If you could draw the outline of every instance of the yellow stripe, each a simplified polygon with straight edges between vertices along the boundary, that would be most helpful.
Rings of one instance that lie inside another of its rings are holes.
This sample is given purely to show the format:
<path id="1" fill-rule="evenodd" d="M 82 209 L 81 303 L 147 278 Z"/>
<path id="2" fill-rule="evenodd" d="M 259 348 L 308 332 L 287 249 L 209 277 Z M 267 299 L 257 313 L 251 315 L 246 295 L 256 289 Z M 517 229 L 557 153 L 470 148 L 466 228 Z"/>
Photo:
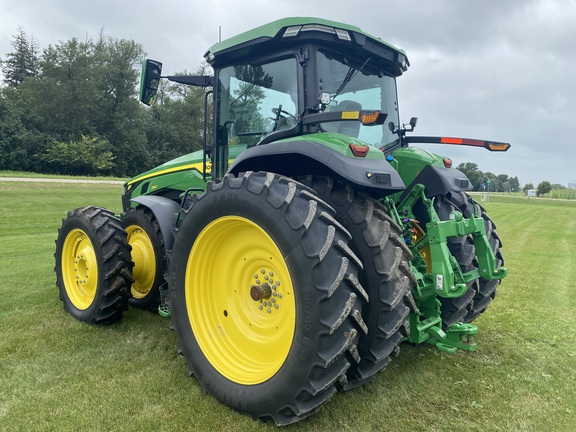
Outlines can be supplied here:
<path id="1" fill-rule="evenodd" d="M 170 173 L 188 170 L 195 169 L 201 172 L 203 168 L 203 162 L 198 163 L 186 165 L 170 168 L 152 173 L 136 178 L 128 183 L 129 186 L 136 182 L 144 180 L 149 178 L 158 176 Z"/>

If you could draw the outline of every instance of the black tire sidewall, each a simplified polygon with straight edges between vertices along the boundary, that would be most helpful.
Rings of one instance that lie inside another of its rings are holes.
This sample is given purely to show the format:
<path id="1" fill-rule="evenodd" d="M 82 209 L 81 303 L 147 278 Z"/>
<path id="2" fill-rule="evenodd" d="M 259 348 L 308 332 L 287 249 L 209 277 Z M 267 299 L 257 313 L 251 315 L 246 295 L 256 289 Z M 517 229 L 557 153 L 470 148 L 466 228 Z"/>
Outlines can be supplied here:
<path id="1" fill-rule="evenodd" d="M 323 361 L 318 356 L 317 345 L 321 344 L 322 335 L 328 331 L 314 315 L 321 296 L 312 281 L 315 261 L 307 257 L 300 249 L 300 233 L 284 224 L 285 208 L 276 208 L 271 205 L 264 212 L 260 207 L 264 202 L 258 196 L 238 188 L 234 193 L 209 194 L 203 198 L 201 205 L 193 206 L 191 213 L 184 218 L 176 236 L 170 260 L 170 281 L 173 286 L 170 299 L 173 321 L 179 338 L 180 348 L 185 351 L 185 358 L 192 359 L 191 371 L 202 384 L 205 390 L 213 394 L 220 400 L 234 408 L 256 417 L 263 413 L 276 413 L 279 409 L 278 402 L 292 400 L 299 393 L 303 382 L 308 382 L 314 365 Z M 299 288 L 293 290 L 296 312 L 295 332 L 291 347 L 284 363 L 276 374 L 264 382 L 253 385 L 244 385 L 236 383 L 223 376 L 211 365 L 202 352 L 192 331 L 186 306 L 184 278 L 175 276 L 184 274 L 188 259 L 195 240 L 206 225 L 218 218 L 232 215 L 251 220 L 267 232 L 274 241 L 286 260 L 293 286 Z"/>
<path id="2" fill-rule="evenodd" d="M 98 236 L 95 230 L 86 214 L 83 210 L 80 217 L 70 217 L 63 221 L 56 243 L 56 250 L 55 254 L 56 266 L 57 284 L 60 290 L 60 294 L 65 310 L 79 320 L 87 322 L 91 322 L 92 318 L 97 315 L 103 295 L 104 285 L 104 277 L 102 252 L 98 246 Z M 97 287 L 94 299 L 88 308 L 84 309 L 77 308 L 72 302 L 65 287 L 65 283 L 62 273 L 62 253 L 65 241 L 69 233 L 76 229 L 80 229 L 87 235 L 93 247 L 97 262 L 98 278 Z"/>

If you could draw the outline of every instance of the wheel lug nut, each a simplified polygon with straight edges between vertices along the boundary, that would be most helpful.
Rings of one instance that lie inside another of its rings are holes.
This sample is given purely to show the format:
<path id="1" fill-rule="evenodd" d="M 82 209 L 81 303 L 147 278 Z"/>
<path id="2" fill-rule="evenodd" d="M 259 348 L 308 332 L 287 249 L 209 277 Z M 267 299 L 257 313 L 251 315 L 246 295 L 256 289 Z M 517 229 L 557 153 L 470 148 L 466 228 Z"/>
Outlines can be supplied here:
<path id="1" fill-rule="evenodd" d="M 267 310 L 268 313 L 271 313 L 271 309 L 269 307 Z"/>
<path id="2" fill-rule="evenodd" d="M 259 310 L 263 310 L 263 306 L 261 304 L 259 307 Z"/>
<path id="3" fill-rule="evenodd" d="M 276 302 L 274 305 L 274 308 L 278 309 L 279 307 L 279 306 Z"/>

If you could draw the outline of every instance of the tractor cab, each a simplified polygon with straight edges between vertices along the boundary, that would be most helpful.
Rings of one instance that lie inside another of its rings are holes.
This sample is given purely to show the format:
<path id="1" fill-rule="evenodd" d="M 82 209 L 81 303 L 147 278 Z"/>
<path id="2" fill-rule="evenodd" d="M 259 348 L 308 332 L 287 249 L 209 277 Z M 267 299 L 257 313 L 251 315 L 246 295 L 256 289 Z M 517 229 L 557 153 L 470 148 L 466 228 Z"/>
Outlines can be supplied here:
<path id="1" fill-rule="evenodd" d="M 214 45 L 206 52 L 205 57 L 214 70 L 214 77 L 196 77 L 199 86 L 209 82 L 213 89 L 215 127 L 212 133 L 212 146 L 206 146 L 207 153 L 212 156 L 213 178 L 219 181 L 228 170 L 232 154 L 236 155 L 246 149 L 298 136 L 325 133 L 336 141 L 345 137 L 354 138 L 360 147 L 367 145 L 379 148 L 395 146 L 400 140 L 400 129 L 395 78 L 407 70 L 408 62 L 404 52 L 364 32 L 356 27 L 316 18 L 288 18 L 273 22 Z M 187 77 L 167 77 L 182 82 Z M 151 100 L 149 93 L 143 102 Z"/>

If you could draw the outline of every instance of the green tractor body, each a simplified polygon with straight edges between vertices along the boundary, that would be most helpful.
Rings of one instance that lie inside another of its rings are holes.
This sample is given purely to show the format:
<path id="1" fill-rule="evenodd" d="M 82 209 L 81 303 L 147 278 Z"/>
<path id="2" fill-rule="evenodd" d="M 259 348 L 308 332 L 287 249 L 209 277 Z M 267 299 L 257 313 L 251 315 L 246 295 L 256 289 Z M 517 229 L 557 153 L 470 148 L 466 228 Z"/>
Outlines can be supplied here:
<path id="1" fill-rule="evenodd" d="M 439 143 L 484 147 L 492 151 L 506 151 L 510 144 L 457 138 L 406 136 L 417 125 L 414 117 L 407 126 L 400 123 L 395 79 L 409 68 L 406 53 L 353 26 L 315 18 L 292 18 L 275 21 L 214 45 L 204 55 L 214 72 L 213 76 L 161 76 L 161 63 L 149 59 L 143 64 L 140 101 L 152 105 L 161 78 L 206 88 L 204 150 L 179 157 L 126 181 L 122 197 L 123 213 L 118 220 L 102 208 L 88 207 L 70 212 L 59 232 L 56 255 L 57 282 L 65 308 L 78 319 L 102 325 L 119 320 L 128 304 L 171 315 L 182 353 L 204 389 L 235 409 L 263 420 L 270 419 L 280 425 L 292 423 L 312 414 L 337 391 L 362 385 L 384 369 L 403 341 L 432 344 L 442 351 L 474 350 L 477 327 L 470 323 L 488 307 L 505 272 L 496 227 L 483 208 L 466 193 L 473 186 L 463 173 L 451 167 L 452 160 L 408 144 Z M 123 258 L 109 258 L 116 243 Z"/>

